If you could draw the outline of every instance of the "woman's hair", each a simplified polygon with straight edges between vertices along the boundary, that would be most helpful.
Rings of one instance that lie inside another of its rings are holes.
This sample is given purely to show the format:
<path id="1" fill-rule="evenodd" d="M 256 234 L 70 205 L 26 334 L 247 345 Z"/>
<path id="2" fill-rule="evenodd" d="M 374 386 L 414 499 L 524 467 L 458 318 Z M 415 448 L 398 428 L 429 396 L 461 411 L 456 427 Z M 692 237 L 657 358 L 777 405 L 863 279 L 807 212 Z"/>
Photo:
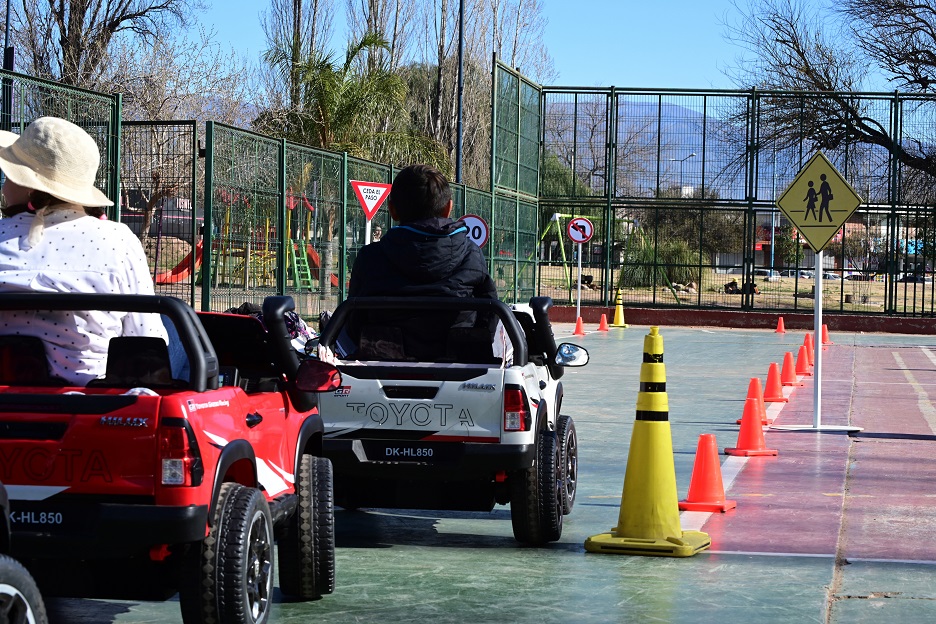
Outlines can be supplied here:
<path id="1" fill-rule="evenodd" d="M 59 199 L 43 191 L 34 190 L 30 196 L 29 205 L 34 212 L 58 203 L 65 203 Z"/>

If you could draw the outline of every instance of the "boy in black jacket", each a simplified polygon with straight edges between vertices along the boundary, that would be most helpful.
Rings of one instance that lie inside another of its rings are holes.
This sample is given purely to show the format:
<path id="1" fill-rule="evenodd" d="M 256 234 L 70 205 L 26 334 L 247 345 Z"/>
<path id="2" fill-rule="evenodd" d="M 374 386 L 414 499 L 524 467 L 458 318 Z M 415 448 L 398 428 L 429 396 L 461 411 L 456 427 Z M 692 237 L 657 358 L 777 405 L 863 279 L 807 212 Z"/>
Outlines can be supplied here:
<path id="1" fill-rule="evenodd" d="M 467 226 L 450 218 L 453 205 L 449 184 L 440 172 L 428 165 L 413 165 L 400 170 L 393 183 L 387 203 L 391 216 L 400 225 L 392 228 L 377 241 L 362 248 L 353 266 L 349 287 L 349 297 L 387 296 L 497 298 L 497 292 L 480 249 L 467 235 Z M 372 319 L 377 323 L 403 335 L 396 339 L 385 333 L 372 342 L 383 346 L 402 342 L 402 351 L 386 357 L 422 360 L 432 360 L 443 350 L 451 351 L 452 328 L 477 325 L 474 313 L 448 314 L 436 312 L 430 315 L 417 313 Z M 366 340 L 363 332 L 361 338 L 362 350 Z"/>
<path id="2" fill-rule="evenodd" d="M 406 167 L 398 173 L 393 183 L 388 200 L 389 215 L 400 224 L 383 235 L 380 240 L 362 248 L 353 266 L 349 287 L 349 296 L 441 296 L 497 298 L 496 288 L 487 270 L 487 265 L 479 247 L 467 237 L 467 226 L 450 218 L 453 205 L 450 187 L 444 176 L 431 166 L 419 164 Z"/>

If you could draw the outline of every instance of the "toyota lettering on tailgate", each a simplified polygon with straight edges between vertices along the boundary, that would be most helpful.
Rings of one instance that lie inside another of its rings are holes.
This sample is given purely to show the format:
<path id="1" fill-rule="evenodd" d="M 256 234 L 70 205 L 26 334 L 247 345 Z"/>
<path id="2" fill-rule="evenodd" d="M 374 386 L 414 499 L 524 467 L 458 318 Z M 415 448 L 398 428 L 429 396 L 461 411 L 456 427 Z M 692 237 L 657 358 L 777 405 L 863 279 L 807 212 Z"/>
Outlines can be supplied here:
<path id="1" fill-rule="evenodd" d="M 379 425 L 385 425 L 392 417 L 397 426 L 403 426 L 405 419 L 418 426 L 423 427 L 434 425 L 442 427 L 448 426 L 449 420 L 454 419 L 459 423 L 471 427 L 475 427 L 471 414 L 467 408 L 461 408 L 456 416 L 454 412 L 455 408 L 454 404 L 442 404 L 410 403 L 347 403 L 346 406 L 358 414 L 365 414 L 370 420 Z"/>
<path id="2" fill-rule="evenodd" d="M 57 482 L 71 482 L 76 480 L 82 483 L 87 483 L 96 480 L 111 483 L 113 478 L 104 453 L 99 450 L 59 449 L 52 451 L 41 448 L 25 449 L 21 447 L 10 449 L 0 449 L 0 479 L 7 481 L 22 476 L 32 483 Z"/>

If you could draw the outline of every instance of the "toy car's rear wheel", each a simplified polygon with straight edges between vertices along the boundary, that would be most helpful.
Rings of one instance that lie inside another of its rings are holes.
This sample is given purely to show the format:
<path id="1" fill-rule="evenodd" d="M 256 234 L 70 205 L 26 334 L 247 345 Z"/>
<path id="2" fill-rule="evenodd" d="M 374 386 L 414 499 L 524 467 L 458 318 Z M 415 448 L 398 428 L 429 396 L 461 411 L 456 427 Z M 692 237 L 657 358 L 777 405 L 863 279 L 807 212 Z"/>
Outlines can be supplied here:
<path id="1" fill-rule="evenodd" d="M 335 541 L 333 485 L 333 474 L 330 459 L 303 454 L 296 484 L 298 503 L 297 509 L 287 524 L 278 544 L 280 589 L 283 593 L 307 600 L 318 599 L 324 594 L 333 593 L 335 586 Z"/>
<path id="2" fill-rule="evenodd" d="M 193 551 L 186 565 L 186 576 L 179 591 L 183 620 L 186 624 L 195 624 L 221 622 L 236 624 L 263 624 L 269 619 L 273 584 L 273 543 L 272 520 L 268 504 L 259 490 L 232 483 L 222 485 L 209 535 Z"/>
<path id="3" fill-rule="evenodd" d="M 35 582 L 25 568 L 18 562 L 6 555 L 0 555 L 0 621 L 15 624 L 46 624 L 48 620 L 44 604 Z"/>
<path id="4" fill-rule="evenodd" d="M 540 544 L 558 540 L 561 536 L 563 519 L 563 503 L 564 489 L 561 477 L 561 451 L 555 434 L 550 432 L 539 434 L 536 462 L 531 468 L 512 473 L 510 477 L 511 487 L 511 516 L 514 535 L 517 540 L 523 543 Z"/>
<path id="5" fill-rule="evenodd" d="M 562 506 L 563 514 L 569 514 L 573 509 L 577 488 L 577 436 L 574 421 L 568 415 L 559 415 L 557 423 L 557 436 L 561 451 L 561 473 L 560 477 L 562 484 Z"/>

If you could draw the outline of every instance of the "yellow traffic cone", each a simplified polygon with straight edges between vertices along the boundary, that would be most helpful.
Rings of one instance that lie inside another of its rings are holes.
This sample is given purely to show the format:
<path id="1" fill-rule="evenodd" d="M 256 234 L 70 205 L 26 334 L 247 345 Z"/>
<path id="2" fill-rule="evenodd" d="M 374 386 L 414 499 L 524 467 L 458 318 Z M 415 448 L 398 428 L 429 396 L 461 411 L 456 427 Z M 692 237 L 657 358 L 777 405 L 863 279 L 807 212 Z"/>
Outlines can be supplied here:
<path id="1" fill-rule="evenodd" d="M 663 363 L 663 340 L 658 327 L 651 327 L 650 332 L 645 338 L 635 422 L 629 451 L 618 523 L 610 532 L 589 537 L 585 542 L 587 552 L 655 556 L 689 557 L 707 548 L 712 544 L 709 535 L 698 531 L 681 531 L 670 425 L 668 419 L 668 399 L 666 391 L 665 367 Z"/>
<path id="2" fill-rule="evenodd" d="M 627 328 L 628 326 L 625 321 L 624 316 L 622 298 L 622 292 L 619 288 L 616 295 L 615 309 L 613 321 L 610 327 L 616 327 Z"/>

